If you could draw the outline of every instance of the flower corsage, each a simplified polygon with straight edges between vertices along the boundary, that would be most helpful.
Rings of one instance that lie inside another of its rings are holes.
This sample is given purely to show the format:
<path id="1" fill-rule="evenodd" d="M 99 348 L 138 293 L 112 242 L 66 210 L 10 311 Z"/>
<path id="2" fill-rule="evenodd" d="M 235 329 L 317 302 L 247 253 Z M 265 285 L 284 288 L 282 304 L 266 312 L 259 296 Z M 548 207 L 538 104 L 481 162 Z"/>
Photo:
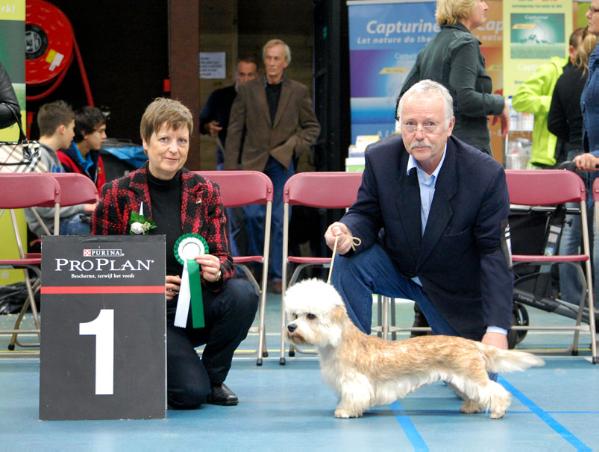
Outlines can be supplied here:
<path id="1" fill-rule="evenodd" d="M 140 205 L 139 213 L 132 211 L 129 220 L 129 233 L 136 235 L 145 235 L 151 230 L 157 228 L 156 224 L 151 218 L 146 218 L 143 214 L 143 201 Z"/>

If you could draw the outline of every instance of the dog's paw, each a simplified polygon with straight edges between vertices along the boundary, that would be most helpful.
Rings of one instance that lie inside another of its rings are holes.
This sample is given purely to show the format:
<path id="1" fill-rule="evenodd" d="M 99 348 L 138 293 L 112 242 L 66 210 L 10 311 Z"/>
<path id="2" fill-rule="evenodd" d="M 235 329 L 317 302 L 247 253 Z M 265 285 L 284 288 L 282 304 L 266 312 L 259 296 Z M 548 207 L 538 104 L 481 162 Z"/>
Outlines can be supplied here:
<path id="1" fill-rule="evenodd" d="M 465 414 L 473 414 L 478 413 L 481 411 L 480 406 L 476 401 L 472 400 L 465 400 L 460 409 L 461 412 Z"/>
<path id="2" fill-rule="evenodd" d="M 490 418 L 493 419 L 500 419 L 504 417 L 506 413 L 506 411 L 496 410 L 498 411 L 491 411 L 490 414 Z"/>
<path id="3" fill-rule="evenodd" d="M 361 413 L 349 412 L 351 411 L 341 408 L 337 408 L 335 411 L 335 417 L 338 418 L 348 419 L 349 418 L 355 418 L 360 417 Z"/>

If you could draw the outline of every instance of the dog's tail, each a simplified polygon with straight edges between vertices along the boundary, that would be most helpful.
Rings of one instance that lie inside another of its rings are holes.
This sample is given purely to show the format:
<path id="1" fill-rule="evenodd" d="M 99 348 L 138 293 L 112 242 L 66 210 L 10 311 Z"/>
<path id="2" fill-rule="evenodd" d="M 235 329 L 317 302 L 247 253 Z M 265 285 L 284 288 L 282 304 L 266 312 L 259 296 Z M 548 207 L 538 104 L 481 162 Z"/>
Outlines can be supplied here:
<path id="1" fill-rule="evenodd" d="M 476 342 L 477 346 L 484 356 L 487 364 L 486 367 L 488 371 L 496 373 L 503 372 L 523 371 L 530 367 L 540 366 L 544 365 L 544 360 L 530 353 L 512 350 L 506 350 Z"/>

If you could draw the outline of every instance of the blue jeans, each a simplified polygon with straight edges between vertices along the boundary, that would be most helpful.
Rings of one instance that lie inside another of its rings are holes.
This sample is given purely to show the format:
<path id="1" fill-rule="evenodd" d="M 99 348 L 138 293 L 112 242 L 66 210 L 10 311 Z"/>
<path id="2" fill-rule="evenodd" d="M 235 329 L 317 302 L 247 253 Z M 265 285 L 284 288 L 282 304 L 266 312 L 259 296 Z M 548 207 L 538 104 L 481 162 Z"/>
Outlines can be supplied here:
<path id="1" fill-rule="evenodd" d="M 273 199 L 271 229 L 271 237 L 269 257 L 269 275 L 271 279 L 281 279 L 282 275 L 283 220 L 283 192 L 284 186 L 287 181 L 295 172 L 295 165 L 293 161 L 287 169 L 273 157 L 269 157 L 265 168 L 263 172 L 270 178 L 273 184 Z M 261 255 L 263 251 L 265 207 L 264 205 L 251 205 L 244 207 L 244 212 L 248 238 L 248 255 Z"/>
<path id="2" fill-rule="evenodd" d="M 388 255 L 378 243 L 368 249 L 359 253 L 348 257 L 342 256 L 336 256 L 332 278 L 333 284 L 345 302 L 349 316 L 357 327 L 366 334 L 370 334 L 372 314 L 372 294 L 375 293 L 394 298 L 403 298 L 415 301 L 425 316 L 434 333 L 453 336 L 459 336 L 458 332 L 442 317 L 424 292 L 421 286 L 401 274 Z"/>
<path id="3" fill-rule="evenodd" d="M 225 209 L 227 220 L 227 232 L 229 237 L 230 251 L 232 256 L 239 256 L 246 255 L 245 237 L 243 237 L 245 233 L 243 223 L 244 213 L 242 208 L 227 208 Z"/>
<path id="4" fill-rule="evenodd" d="M 77 214 L 67 218 L 61 219 L 60 224 L 60 235 L 89 235 L 91 232 L 91 227 L 89 219 L 83 214 Z"/>
<path id="5" fill-rule="evenodd" d="M 229 238 L 230 250 L 231 256 L 239 256 L 247 254 L 239 242 L 244 242 L 240 239 L 243 234 L 243 212 L 241 208 L 226 208 L 225 210 L 227 218 L 227 231 Z M 216 170 L 220 171 L 224 170 L 224 155 L 220 146 L 217 146 L 216 155 L 217 161 Z"/>
<path id="6" fill-rule="evenodd" d="M 458 332 L 442 317 L 425 293 L 420 285 L 402 275 L 387 254 L 379 244 L 375 244 L 361 253 L 346 257 L 339 255 L 335 258 L 332 280 L 333 285 L 340 294 L 344 301 L 350 318 L 361 331 L 367 334 L 371 333 L 372 307 L 372 297 L 374 293 L 394 298 L 401 298 L 413 300 L 418 306 L 426 318 L 434 334 L 453 336 L 459 336 Z M 489 379 L 496 381 L 498 374 L 489 372 Z"/>
<path id="7" fill-rule="evenodd" d="M 587 190 L 587 204 L 589 231 L 591 242 L 590 247 L 592 256 L 593 280 L 594 286 L 599 276 L 599 230 L 597 225 L 593 228 L 594 218 L 593 211 L 595 207 L 593 201 L 592 183 L 596 175 L 581 173 L 579 175 L 584 179 Z M 561 264 L 559 268 L 560 291 L 562 300 L 578 305 L 583 294 L 582 291 L 583 285 L 580 274 L 572 265 L 566 264 Z M 581 230 L 581 215 L 566 215 L 566 219 L 559 245 L 559 254 L 563 255 L 570 254 L 577 254 L 582 251 Z M 572 160 L 580 152 L 576 151 L 568 154 L 568 160 Z M 566 207 L 578 207 L 578 203 L 567 203 Z M 597 291 L 594 287 L 594 299 L 596 305 L 598 298 Z M 583 263 L 574 265 L 585 265 Z"/>

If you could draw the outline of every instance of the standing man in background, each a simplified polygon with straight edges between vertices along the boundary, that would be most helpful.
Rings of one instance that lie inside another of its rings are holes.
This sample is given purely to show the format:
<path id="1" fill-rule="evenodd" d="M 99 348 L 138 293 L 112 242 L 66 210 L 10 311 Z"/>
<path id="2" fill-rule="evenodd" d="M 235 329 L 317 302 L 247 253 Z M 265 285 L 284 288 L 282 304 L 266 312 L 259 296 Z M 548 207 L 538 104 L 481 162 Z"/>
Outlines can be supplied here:
<path id="1" fill-rule="evenodd" d="M 251 81 L 240 87 L 232 108 L 229 123 L 227 140 L 225 148 L 225 169 L 237 169 L 262 171 L 271 178 L 274 188 L 274 196 L 272 214 L 272 234 L 269 264 L 270 290 L 275 293 L 281 293 L 282 257 L 283 197 L 283 188 L 286 182 L 295 172 L 296 159 L 314 144 L 320 132 L 320 126 L 314 112 L 309 91 L 305 85 L 285 77 L 284 73 L 291 61 L 291 52 L 288 45 L 282 40 L 274 39 L 267 42 L 263 48 L 263 59 L 266 77 Z M 265 211 L 264 206 L 253 205 L 245 209 L 246 223 L 248 230 L 248 253 L 257 255 L 261 253 L 264 234 L 263 228 Z M 241 152 L 241 164 L 238 164 Z"/>
<path id="2" fill-rule="evenodd" d="M 222 170 L 224 166 L 224 149 L 226 141 L 229 118 L 233 102 L 237 94 L 239 87 L 249 81 L 256 79 L 258 75 L 257 68 L 257 62 L 255 58 L 251 56 L 246 56 L 238 60 L 235 75 L 235 84 L 215 90 L 210 95 L 206 103 L 200 112 L 199 125 L 201 134 L 207 134 L 217 139 L 217 169 Z"/>
<path id="3" fill-rule="evenodd" d="M 235 84 L 215 90 L 210 95 L 205 105 L 200 112 L 199 125 L 200 133 L 209 135 L 216 139 L 216 170 L 224 170 L 224 152 L 231 109 L 240 86 L 258 77 L 257 60 L 252 56 L 247 56 L 239 59 L 237 63 L 235 75 Z M 246 254 L 247 238 L 244 226 L 244 216 L 242 208 L 226 208 L 230 241 L 231 255 L 236 256 Z"/>

